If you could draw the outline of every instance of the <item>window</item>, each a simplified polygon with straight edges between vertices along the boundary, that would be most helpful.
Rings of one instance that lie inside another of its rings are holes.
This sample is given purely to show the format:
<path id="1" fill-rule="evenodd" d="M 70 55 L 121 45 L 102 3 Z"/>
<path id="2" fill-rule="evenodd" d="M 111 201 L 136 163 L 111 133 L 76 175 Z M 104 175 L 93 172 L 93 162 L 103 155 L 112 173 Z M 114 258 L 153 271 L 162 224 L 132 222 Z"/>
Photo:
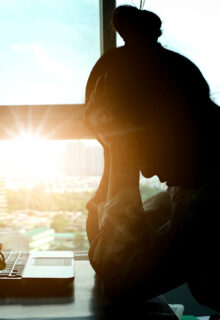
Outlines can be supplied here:
<path id="1" fill-rule="evenodd" d="M 0 241 L 3 241 L 5 247 L 15 250 L 73 250 L 77 251 L 88 250 L 88 242 L 85 229 L 87 213 L 85 206 L 94 191 L 98 186 L 103 168 L 103 158 L 101 146 L 94 140 L 67 140 L 51 141 L 24 136 L 18 139 L 0 142 Z"/>
<path id="2" fill-rule="evenodd" d="M 87 139 L 92 137 L 80 121 L 83 108 L 85 84 L 90 70 L 101 53 L 115 45 L 115 37 L 110 24 L 110 17 L 115 4 L 115 0 L 28 0 L 1 0 L 0 5 L 0 71 L 0 240 L 6 243 L 6 247 L 17 249 L 24 248 L 34 250 L 49 249 L 88 250 L 88 244 L 85 232 L 86 209 L 85 204 L 98 185 L 103 167 L 102 149 L 98 143 Z M 219 23 L 217 17 L 218 7 L 217 0 L 212 2 L 212 6 L 206 1 L 185 1 L 181 4 L 173 0 L 152 0 L 146 2 L 145 8 L 153 11 L 159 15 L 163 21 L 164 34 L 161 38 L 162 44 L 187 56 L 195 62 L 204 74 L 211 88 L 212 97 L 218 104 L 220 101 L 220 84 L 217 78 L 219 50 L 216 42 Z M 166 187 L 155 177 L 149 180 L 141 178 L 143 200 Z M 124 3 L 139 5 L 139 0 L 129 1 L 116 0 L 117 5 Z M 122 44 L 122 40 L 117 37 L 117 45 Z"/>
<path id="3" fill-rule="evenodd" d="M 85 139 L 92 137 L 80 121 L 83 106 L 85 86 L 90 70 L 100 55 L 100 33 L 99 0 L 83 0 L 79 1 L 67 0 L 13 0 L 9 1 L 0 1 L 1 74 L 0 79 L 0 221 L 0 240 L 4 243 L 6 248 L 39 250 L 56 249 L 82 250 L 89 248 L 85 232 L 85 223 L 86 213 L 85 204 L 98 185 L 103 164 L 102 150 L 99 144 Z"/>
<path id="4" fill-rule="evenodd" d="M 110 25 L 110 17 L 116 1 L 92 0 L 9 0 L 1 0 L 0 5 L 0 67 L 1 71 L 0 78 L 0 239 L 4 244 L 6 249 L 15 249 L 44 250 L 49 249 L 88 250 L 88 243 L 85 231 L 86 208 L 85 204 L 98 185 L 103 165 L 102 150 L 98 143 L 91 140 L 92 136 L 80 121 L 83 109 L 85 85 L 91 68 L 102 52 L 115 45 L 115 38 Z"/>

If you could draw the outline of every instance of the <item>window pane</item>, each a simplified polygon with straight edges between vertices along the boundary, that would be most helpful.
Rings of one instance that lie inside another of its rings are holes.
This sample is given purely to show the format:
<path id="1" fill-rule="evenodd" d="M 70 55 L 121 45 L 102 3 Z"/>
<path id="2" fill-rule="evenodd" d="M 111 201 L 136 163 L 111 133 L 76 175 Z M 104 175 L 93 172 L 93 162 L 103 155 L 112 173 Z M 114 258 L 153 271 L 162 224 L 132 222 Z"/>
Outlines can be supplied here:
<path id="1" fill-rule="evenodd" d="M 0 0 L 0 105 L 21 104 L 71 104 L 84 102 L 84 94 L 86 82 L 91 69 L 100 54 L 99 11 L 99 0 L 27 0 Z"/>
<path id="2" fill-rule="evenodd" d="M 220 104 L 220 81 L 219 76 L 220 72 L 219 55 L 220 57 L 219 34 L 220 26 L 219 13 L 220 5 L 218 0 L 212 0 L 211 2 L 207 0 L 193 0 L 195 1 L 187 0 L 183 1 L 169 0 L 147 0 L 144 8 L 154 12 L 159 15 L 162 21 L 162 27 L 163 35 L 159 38 L 159 42 L 166 47 L 182 54 L 186 56 L 194 62 L 200 69 L 210 86 L 212 99 L 218 104 Z M 131 4 L 140 7 L 140 0 L 129 0 L 125 1 L 121 0 L 117 0 L 117 5 L 126 4 Z M 122 40 L 118 38 L 118 45 L 122 45 Z"/>
<path id="3" fill-rule="evenodd" d="M 100 144 L 95 140 L 83 140 L 51 141 L 35 138 L 31 136 L 24 136 L 18 139 L 0 142 L 0 240 L 3 244 L 5 249 L 22 250 L 62 250 L 87 251 L 89 246 L 86 233 L 86 225 L 87 211 L 85 205 L 97 188 L 99 184 L 103 170 L 103 150 Z M 156 176 L 146 180 L 142 175 L 140 179 L 142 197 L 143 201 L 160 191 L 166 189 L 166 185 L 161 183 Z"/>
<path id="4" fill-rule="evenodd" d="M 85 229 L 87 213 L 85 205 L 98 186 L 103 169 L 103 153 L 101 145 L 94 140 L 48 141 L 24 137 L 13 141 L 0 141 L 0 240 L 4 245 L 6 249 L 22 250 L 88 250 L 88 243 Z"/>

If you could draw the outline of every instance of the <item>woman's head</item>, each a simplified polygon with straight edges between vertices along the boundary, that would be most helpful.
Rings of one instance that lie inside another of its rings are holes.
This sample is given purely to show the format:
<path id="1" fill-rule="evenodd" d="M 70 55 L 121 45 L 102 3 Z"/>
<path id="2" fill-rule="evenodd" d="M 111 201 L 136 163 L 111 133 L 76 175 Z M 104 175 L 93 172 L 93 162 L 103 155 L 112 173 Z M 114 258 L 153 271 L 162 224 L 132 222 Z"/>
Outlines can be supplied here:
<path id="1" fill-rule="evenodd" d="M 116 8 L 113 13 L 112 21 L 114 26 L 116 30 L 126 42 L 134 40 L 135 38 L 144 37 L 155 43 L 162 33 L 161 30 L 161 26 L 162 22 L 158 16 L 152 12 L 145 10 L 141 10 L 135 7 L 127 5 L 123 5 Z"/>

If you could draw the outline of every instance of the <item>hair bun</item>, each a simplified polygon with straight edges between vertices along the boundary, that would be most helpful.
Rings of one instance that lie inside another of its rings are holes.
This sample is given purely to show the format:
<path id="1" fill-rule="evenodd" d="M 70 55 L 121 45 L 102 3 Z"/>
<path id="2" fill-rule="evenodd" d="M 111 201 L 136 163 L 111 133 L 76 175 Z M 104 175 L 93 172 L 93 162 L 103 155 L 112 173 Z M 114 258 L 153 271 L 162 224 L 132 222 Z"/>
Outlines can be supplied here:
<path id="1" fill-rule="evenodd" d="M 118 7 L 114 10 L 113 15 L 112 21 L 115 28 L 125 41 L 132 38 L 138 34 L 140 35 L 144 35 L 150 39 L 156 42 L 161 34 L 161 26 L 162 22 L 158 16 L 152 12 L 145 10 L 140 10 L 135 7 L 127 5 L 123 5 Z"/>

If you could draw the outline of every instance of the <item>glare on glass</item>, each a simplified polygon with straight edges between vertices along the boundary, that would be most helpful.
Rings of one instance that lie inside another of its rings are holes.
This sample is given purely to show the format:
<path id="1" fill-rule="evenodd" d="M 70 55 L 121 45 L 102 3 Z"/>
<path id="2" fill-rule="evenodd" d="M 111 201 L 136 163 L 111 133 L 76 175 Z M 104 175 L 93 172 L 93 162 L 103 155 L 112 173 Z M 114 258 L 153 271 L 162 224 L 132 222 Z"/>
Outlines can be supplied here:
<path id="1" fill-rule="evenodd" d="M 85 229 L 87 213 L 86 204 L 99 185 L 103 169 L 103 151 L 101 146 L 97 141 L 82 140 L 50 141 L 25 135 L 13 140 L 0 142 L 0 239 L 5 249 L 22 250 L 72 250 L 76 251 L 88 249 L 88 242 Z"/>

